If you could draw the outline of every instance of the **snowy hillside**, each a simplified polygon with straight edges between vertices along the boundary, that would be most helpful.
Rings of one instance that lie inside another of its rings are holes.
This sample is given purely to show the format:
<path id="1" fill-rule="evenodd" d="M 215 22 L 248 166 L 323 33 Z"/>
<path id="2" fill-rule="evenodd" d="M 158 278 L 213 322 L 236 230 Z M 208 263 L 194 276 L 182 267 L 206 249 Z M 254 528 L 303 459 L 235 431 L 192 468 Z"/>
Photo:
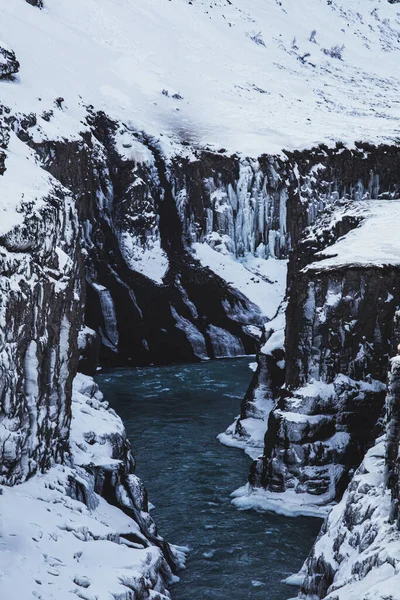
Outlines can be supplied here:
<path id="1" fill-rule="evenodd" d="M 242 152 L 251 155 L 313 145 L 321 141 L 390 140 L 398 138 L 400 110 L 398 95 L 399 82 L 400 28 L 399 6 L 386 0 L 310 0 L 306 6 L 296 0 L 191 0 L 82 0 L 71 4 L 70 0 L 45 1 L 43 11 L 31 6 L 23 0 L 0 0 L 0 38 L 14 50 L 21 65 L 17 84 L 2 85 L 1 100 L 17 111 L 42 113 L 52 107 L 55 98 L 64 97 L 63 109 L 51 123 L 39 123 L 49 136 L 69 137 L 81 128 L 82 105 L 90 103 L 114 117 L 156 136 L 163 135 L 166 149 L 173 140 L 173 153 L 181 143 Z"/>

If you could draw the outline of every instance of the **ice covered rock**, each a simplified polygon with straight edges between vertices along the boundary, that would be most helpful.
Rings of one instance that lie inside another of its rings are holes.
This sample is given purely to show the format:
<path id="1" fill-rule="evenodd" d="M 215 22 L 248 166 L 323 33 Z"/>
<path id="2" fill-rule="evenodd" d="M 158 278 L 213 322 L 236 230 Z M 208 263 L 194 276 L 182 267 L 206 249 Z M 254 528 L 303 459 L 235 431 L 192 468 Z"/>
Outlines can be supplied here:
<path id="1" fill-rule="evenodd" d="M 400 360 L 398 355 L 391 360 L 386 403 L 386 434 L 378 440 L 367 453 L 361 465 L 355 474 L 341 502 L 334 508 L 324 524 L 319 537 L 305 565 L 305 578 L 300 596 L 304 599 L 325 598 L 332 600 L 357 600 L 364 598 L 379 600 L 400 598 L 399 584 L 400 580 L 400 535 L 398 523 L 399 489 L 398 456 L 399 452 Z"/>

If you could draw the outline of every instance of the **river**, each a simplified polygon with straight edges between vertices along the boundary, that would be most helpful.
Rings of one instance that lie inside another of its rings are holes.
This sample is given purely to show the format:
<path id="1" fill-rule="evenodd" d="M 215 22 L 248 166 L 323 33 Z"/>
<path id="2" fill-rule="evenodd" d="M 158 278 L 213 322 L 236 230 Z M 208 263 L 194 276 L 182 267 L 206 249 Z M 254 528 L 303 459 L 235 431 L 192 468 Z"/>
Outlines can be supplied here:
<path id="1" fill-rule="evenodd" d="M 283 600 L 296 595 L 296 590 L 281 582 L 284 578 L 299 570 L 317 535 L 321 521 L 309 518 L 287 518 L 270 513 L 240 512 L 231 505 L 230 493 L 246 482 L 251 460 L 241 450 L 225 447 L 216 440 L 217 434 L 224 430 L 239 412 L 241 400 L 251 379 L 248 357 L 195 364 L 127 369 L 116 369 L 100 374 L 96 379 L 110 404 L 123 419 L 137 463 L 137 473 L 146 484 L 151 502 L 157 507 L 151 512 L 162 534 L 169 542 L 191 547 L 186 569 L 180 573 L 181 579 L 171 590 L 173 600 Z"/>

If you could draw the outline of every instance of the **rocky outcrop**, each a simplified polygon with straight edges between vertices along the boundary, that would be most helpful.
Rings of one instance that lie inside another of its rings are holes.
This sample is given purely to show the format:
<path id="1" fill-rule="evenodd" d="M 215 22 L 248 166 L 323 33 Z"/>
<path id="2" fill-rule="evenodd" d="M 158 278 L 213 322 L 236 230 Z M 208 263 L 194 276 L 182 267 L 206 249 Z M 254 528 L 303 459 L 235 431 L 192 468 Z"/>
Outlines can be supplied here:
<path id="1" fill-rule="evenodd" d="M 275 405 L 277 396 L 284 382 L 285 370 L 284 336 L 286 303 L 283 302 L 278 311 L 276 317 L 265 325 L 265 329 L 260 341 L 260 351 L 257 356 L 255 372 L 241 405 L 241 413 L 232 425 L 223 433 L 218 436 L 219 440 L 226 445 L 243 448 L 250 457 L 256 459 L 263 454 L 265 433 L 269 416 Z"/>
<path id="2" fill-rule="evenodd" d="M 1 290 L 0 317 L 2 325 L 0 330 L 1 376 L 0 400 L 1 404 L 0 429 L 1 448 L 0 459 L 0 479 L 2 483 L 13 484 L 24 480 L 33 474 L 47 469 L 55 462 L 62 462 L 68 454 L 70 415 L 70 400 L 73 379 L 77 364 L 76 353 L 76 338 L 81 322 L 84 298 L 82 294 L 82 265 L 79 252 L 79 229 L 74 201 L 69 194 L 49 180 L 49 193 L 43 198 L 29 198 L 28 193 L 14 215 L 18 224 L 7 230 L 7 216 L 3 224 L 0 238 Z"/>
<path id="3" fill-rule="evenodd" d="M 88 377 L 78 375 L 74 382 L 69 464 L 53 466 L 44 476 L 34 477 L 21 485 L 1 488 L 2 542 L 0 549 L 0 595 L 6 599 L 18 596 L 23 598 L 35 595 L 62 600 L 67 597 L 130 598 L 167 600 L 169 596 L 166 586 L 175 580 L 172 570 L 183 564 L 184 556 L 182 549 L 170 546 L 158 535 L 156 527 L 148 512 L 146 492 L 142 483 L 133 473 L 134 463 L 121 421 L 104 400 L 95 383 Z"/>
<path id="4" fill-rule="evenodd" d="M 399 401 L 400 361 L 398 356 L 391 360 L 385 418 L 386 432 L 367 453 L 360 467 L 356 472 L 341 502 L 332 510 L 308 559 L 303 570 L 305 577 L 300 596 L 302 599 L 328 598 L 332 600 L 354 600 L 365 597 L 377 599 L 399 598 L 398 582 L 400 566 L 398 552 L 400 537 L 398 519 L 399 490 L 398 483 L 399 421 Z"/>
<path id="5" fill-rule="evenodd" d="M 43 9 L 43 0 L 26 0 L 27 3 L 33 6 L 35 6 L 41 9 L 42 7 Z"/>
<path id="6" fill-rule="evenodd" d="M 145 489 L 134 473 L 134 462 L 122 423 L 104 401 L 93 381 L 82 376 L 77 377 L 73 386 L 79 358 L 78 338 L 95 337 L 95 333 L 82 328 L 85 304 L 85 280 L 81 231 L 76 200 L 60 182 L 41 168 L 37 157 L 21 135 L 17 136 L 10 128 L 9 112 L 1 124 L 4 153 L 4 168 L 0 183 L 4 199 L 0 235 L 1 296 L 0 307 L 0 471 L 1 556 L 0 593 L 1 598 L 28 597 L 33 593 L 44 597 L 61 599 L 73 594 L 79 597 L 111 595 L 116 598 L 163 599 L 168 597 L 167 587 L 174 579 L 173 571 L 182 566 L 183 552 L 162 540 L 149 514 Z M 107 564 L 102 564 L 99 555 L 107 557 Z"/>
<path id="7" fill-rule="evenodd" d="M 269 227 L 277 240 L 280 219 L 272 214 L 258 235 L 253 234 L 254 223 L 264 223 L 266 210 L 279 211 L 279 202 L 283 192 L 278 189 L 275 200 L 261 192 L 266 185 L 265 176 L 258 175 L 259 184 L 253 182 L 255 175 L 250 166 L 242 167 L 236 159 L 223 159 L 218 156 L 200 156 L 196 161 L 178 160 L 166 163 L 154 142 L 111 121 L 101 114 L 94 114 L 89 119 L 91 131 L 78 142 L 33 144 L 47 169 L 67 187 L 79 201 L 80 219 L 83 225 L 83 242 L 86 251 L 87 287 L 86 324 L 98 332 L 102 340 L 101 364 L 159 364 L 255 352 L 257 339 L 250 326 L 261 327 L 264 320 L 258 308 L 213 271 L 201 264 L 191 249 L 192 242 L 208 242 L 210 246 L 239 257 L 251 251 L 268 257 Z M 261 198 L 257 205 L 253 197 L 258 194 Z M 281 240 L 275 248 L 285 247 Z M 22 135 L 30 135 L 28 127 Z"/>
<path id="8" fill-rule="evenodd" d="M 335 258 L 335 240 L 352 240 L 362 229 L 366 219 L 370 219 L 368 198 L 372 196 L 388 199 L 388 205 L 376 203 L 388 216 L 396 204 L 390 205 L 390 199 L 398 197 L 398 181 L 389 179 L 388 154 L 395 165 L 398 158 L 396 150 L 382 149 L 382 156 L 375 150 L 368 154 L 364 167 L 371 166 L 369 159 L 376 161 L 374 168 L 362 170 L 363 159 L 355 153 L 348 161 L 352 169 L 347 174 L 342 160 L 332 155 L 326 166 L 310 169 L 315 175 L 304 182 L 298 193 L 308 197 L 307 207 L 311 210 L 322 193 L 325 209 L 294 247 L 289 259 L 285 345 L 285 379 L 282 391 L 275 395 L 276 407 L 270 412 L 263 456 L 253 464 L 250 475 L 250 486 L 238 492 L 235 502 L 241 506 L 253 504 L 266 506 L 287 512 L 324 513 L 323 505 L 341 497 L 353 472 L 380 431 L 389 357 L 395 350 L 393 319 L 400 296 L 400 275 L 395 246 L 392 253 L 374 261 L 364 250 L 366 240 L 360 240 L 360 257 L 351 256 L 351 251 L 343 258 L 338 244 L 339 259 Z M 241 420 L 251 416 L 252 405 L 245 398 Z M 382 235 L 390 236 L 390 224 L 382 226 Z M 338 191 L 334 191 L 331 184 L 334 172 L 338 178 L 334 186 Z M 377 175 L 378 163 L 382 169 L 382 178 Z M 370 256 L 374 253 L 370 237 Z M 339 174 L 344 168 L 342 184 Z M 331 175 L 326 181 L 322 173 Z M 338 201 L 339 191 L 344 197 Z"/>
<path id="9" fill-rule="evenodd" d="M 130 542 L 139 543 L 145 547 L 158 546 L 165 561 L 165 573 L 166 583 L 172 580 L 171 571 L 176 571 L 184 559 L 181 551 L 165 542 L 159 535 L 155 524 L 149 514 L 147 492 L 141 480 L 134 474 L 135 463 L 122 421 L 104 399 L 97 385 L 90 377 L 79 374 L 75 377 L 72 401 L 72 421 L 70 439 L 73 464 L 82 468 L 89 474 L 94 493 L 102 497 L 111 505 L 117 507 L 134 520 L 140 531 L 138 538 L 129 537 Z M 79 478 L 73 478 L 71 482 L 70 495 L 90 506 L 86 498 L 87 486 L 80 483 Z"/>
<path id="10" fill-rule="evenodd" d="M 4 43 L 0 41 L 0 80 L 10 80 L 19 71 L 20 65 L 16 57 L 15 52 Z"/>

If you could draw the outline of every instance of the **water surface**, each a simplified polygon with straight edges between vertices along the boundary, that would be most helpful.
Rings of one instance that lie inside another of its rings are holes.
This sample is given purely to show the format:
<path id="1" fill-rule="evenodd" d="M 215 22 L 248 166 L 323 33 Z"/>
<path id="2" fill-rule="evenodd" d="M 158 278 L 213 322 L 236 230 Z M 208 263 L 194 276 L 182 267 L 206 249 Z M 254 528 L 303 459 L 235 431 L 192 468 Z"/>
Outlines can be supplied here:
<path id="1" fill-rule="evenodd" d="M 224 447 L 216 439 L 217 434 L 224 430 L 239 412 L 241 400 L 251 379 L 248 357 L 195 364 L 152 368 L 120 369 L 105 372 L 96 378 L 106 398 L 124 421 L 137 463 L 137 473 L 143 480 L 156 507 L 152 513 L 163 536 L 172 543 L 189 546 L 191 550 L 186 570 L 181 572 L 181 582 L 172 588 L 172 600 L 285 600 L 296 595 L 296 590 L 282 583 L 282 579 L 299 570 L 315 539 L 321 523 L 318 519 L 302 518 L 291 519 L 269 513 L 241 512 L 232 506 L 229 493 L 246 482 L 251 460 L 240 450 Z"/>

